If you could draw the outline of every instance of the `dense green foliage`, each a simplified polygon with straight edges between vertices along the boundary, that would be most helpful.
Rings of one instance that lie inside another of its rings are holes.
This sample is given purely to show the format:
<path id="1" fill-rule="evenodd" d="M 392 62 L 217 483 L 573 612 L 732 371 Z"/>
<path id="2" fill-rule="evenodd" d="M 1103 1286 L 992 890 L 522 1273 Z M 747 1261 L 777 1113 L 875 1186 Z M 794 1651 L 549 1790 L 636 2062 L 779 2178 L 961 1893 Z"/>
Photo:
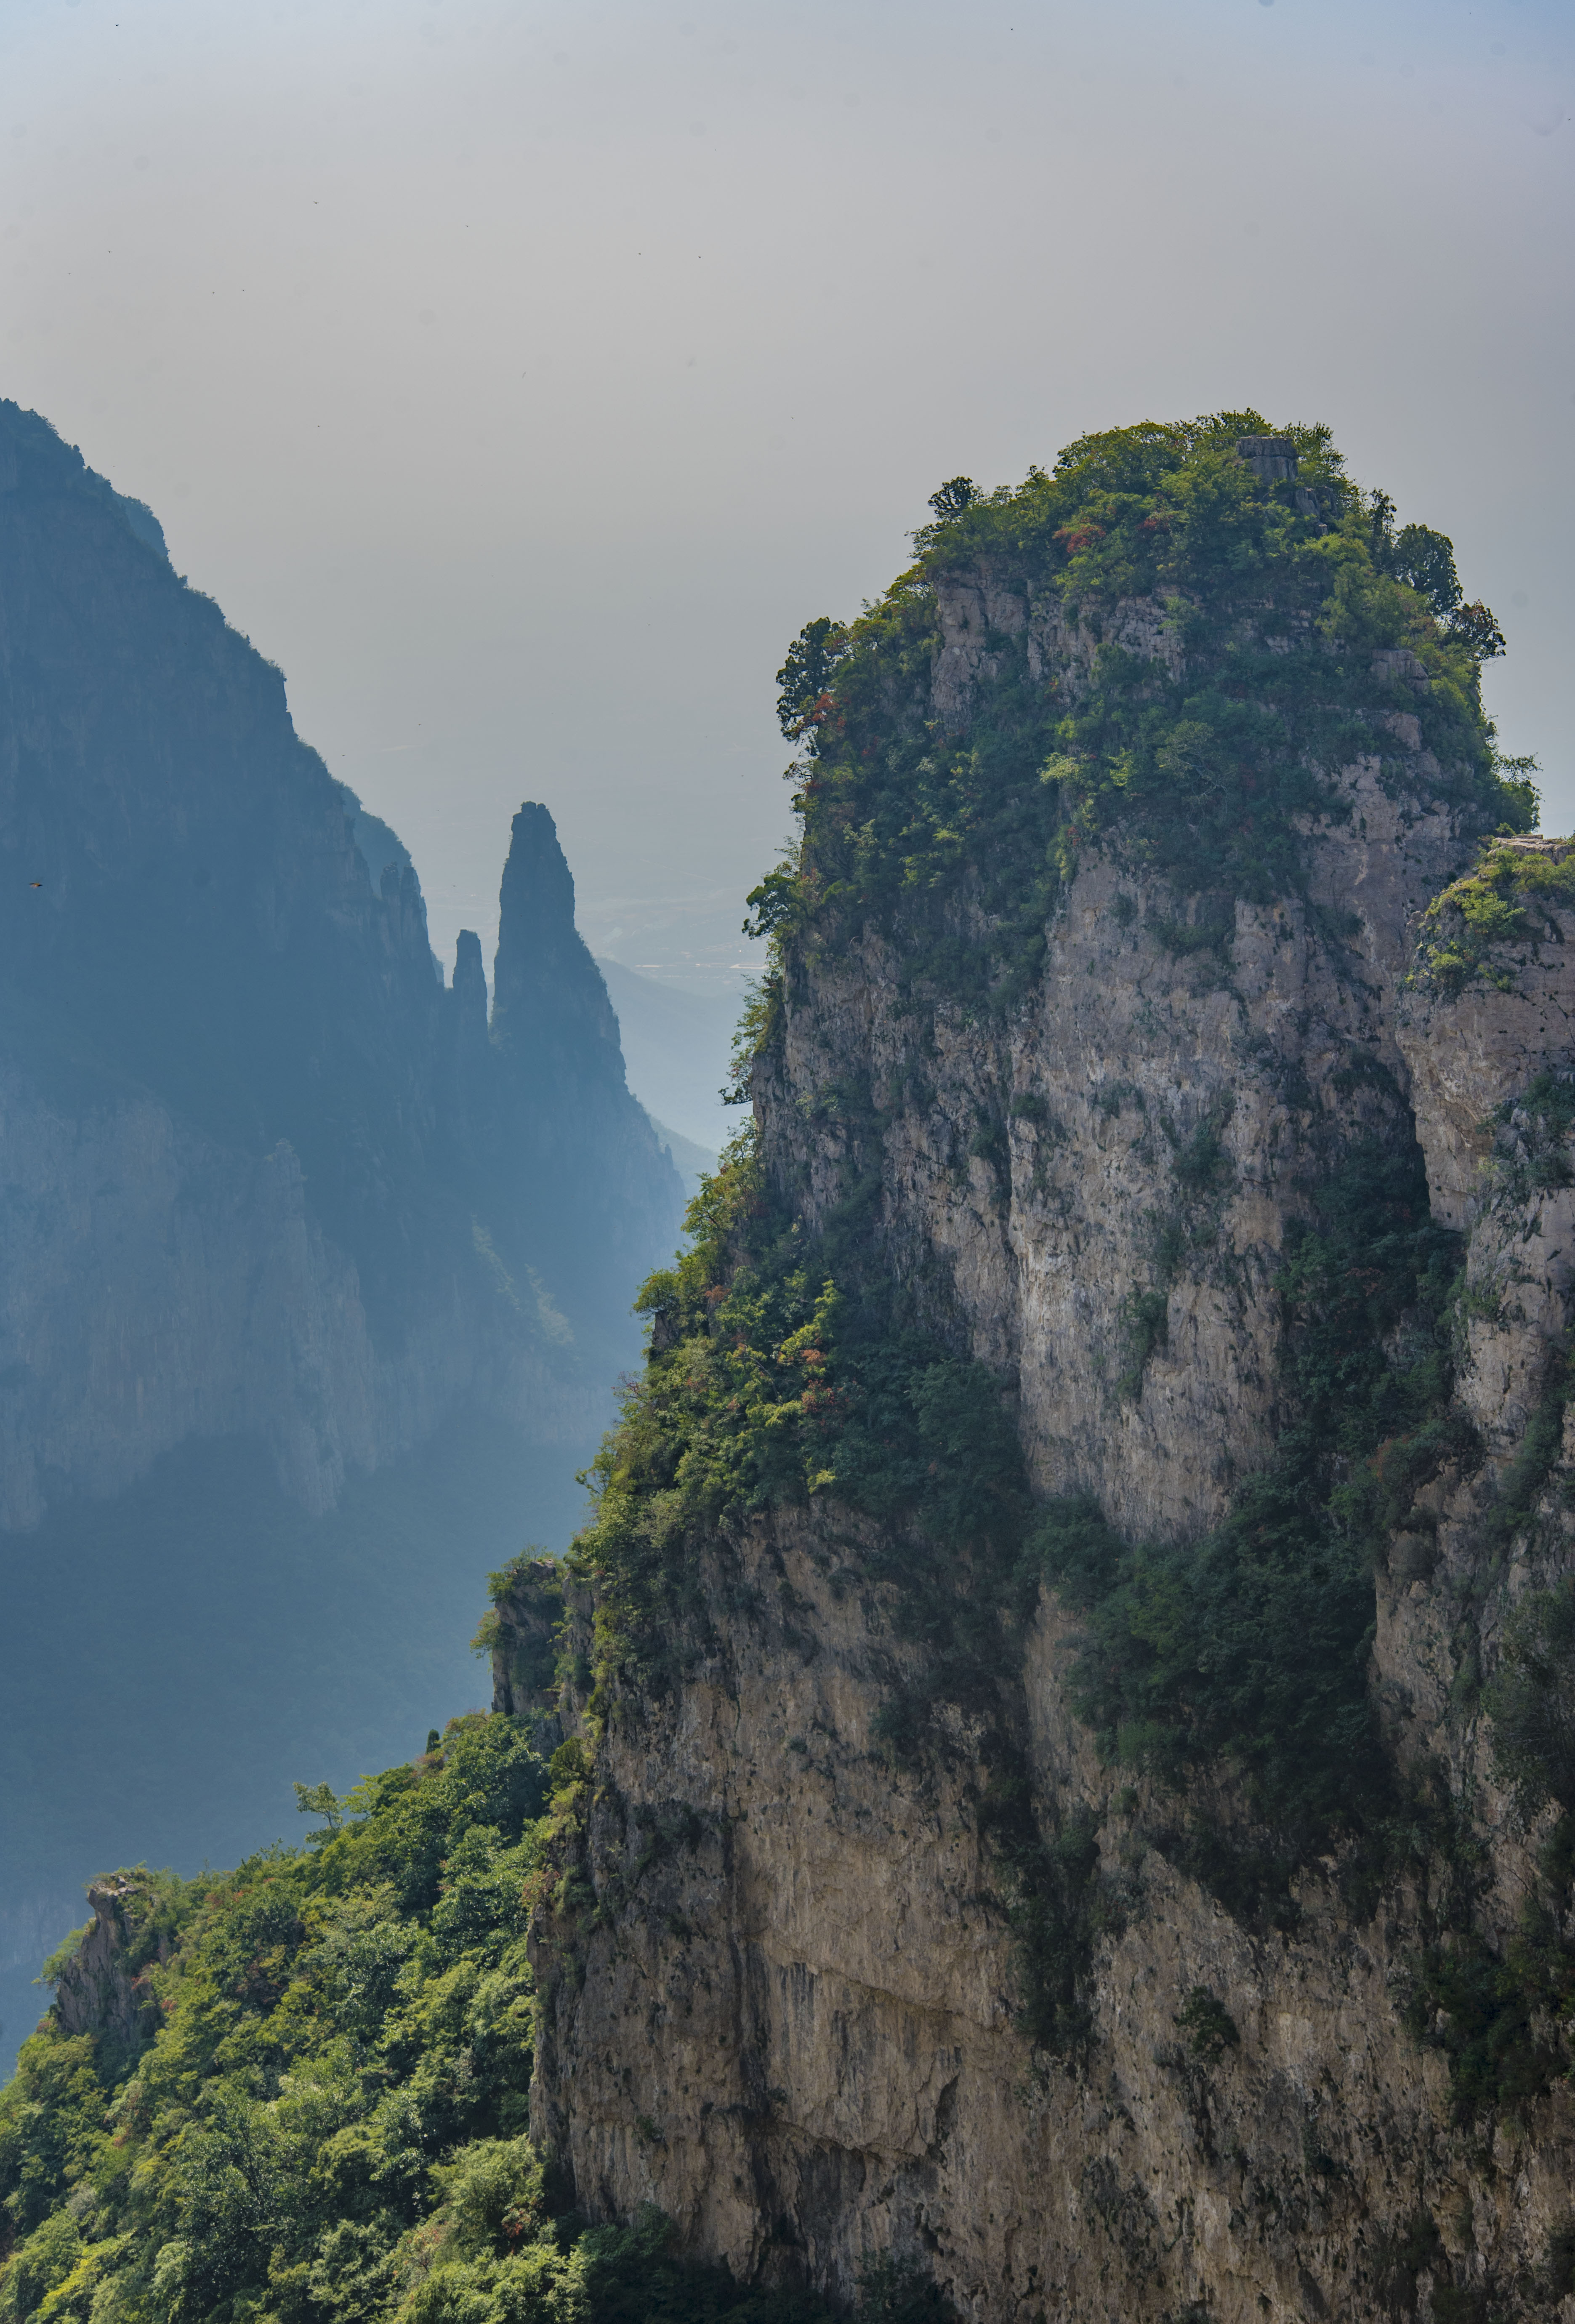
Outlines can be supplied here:
<path id="1" fill-rule="evenodd" d="M 1561 1937 L 1557 1916 L 1541 1892 L 1529 1902 L 1507 1946 L 1501 1954 L 1482 1941 L 1465 1908 L 1452 1915 L 1452 1924 L 1423 1949 L 1406 2015 L 1408 2028 L 1416 2041 L 1441 2051 L 1447 2060 L 1455 2112 L 1460 2120 L 1517 2107 L 1543 2094 L 1569 2071 L 1575 2051 L 1575 1949 Z M 1567 1892 L 1570 1870 L 1566 1853 L 1559 1885 Z"/>
<path id="2" fill-rule="evenodd" d="M 1208 1987 L 1199 1985 L 1192 1987 L 1175 2023 L 1186 2035 L 1190 2052 L 1205 2064 L 1218 2064 L 1230 2050 L 1239 2046 L 1239 2033 L 1229 2012 Z"/>
<path id="3" fill-rule="evenodd" d="M 570 1566 L 596 1584 L 600 1668 L 650 1682 L 684 1650 L 685 1621 L 703 1614 L 703 1589 L 695 1554 L 707 1527 L 823 1491 L 923 1541 L 937 1572 L 952 1574 L 959 1559 L 979 1556 L 1009 1569 L 1030 1508 L 1018 1444 L 999 1383 L 982 1367 L 961 1360 L 904 1319 L 890 1283 L 865 1262 L 863 1196 L 857 1190 L 823 1238 L 815 1240 L 769 1193 L 750 1133 L 736 1140 L 689 1212 L 691 1243 L 677 1266 L 650 1278 L 640 1304 L 654 1323 L 646 1371 L 626 1392 L 622 1426 L 608 1438 L 594 1471 L 597 1517 L 570 1554 Z M 955 1641 L 950 1617 L 935 1616 L 935 1647 L 943 1661 Z M 906 1540 L 892 1559 L 912 1582 L 919 1572 Z"/>
<path id="4" fill-rule="evenodd" d="M 0 1692 L 7 1714 L 0 1741 L 5 1859 L 15 1894 L 72 1896 L 85 1874 L 132 1853 L 190 1868 L 204 1854 L 225 1865 L 296 1821 L 289 1778 L 307 1749 L 337 1789 L 415 1748 L 426 1729 L 410 1733 L 411 1704 L 465 1710 L 479 1698 L 466 1639 L 474 1619 L 476 1569 L 498 1565 L 519 1543 L 520 1507 L 566 1538 L 584 1506 L 572 1474 L 595 1450 L 522 1443 L 520 1430 L 474 1408 L 434 1434 L 416 1452 L 370 1475 L 352 1468 L 336 1508 L 310 1518 L 281 1487 L 262 1440 L 198 1440 L 161 1458 L 145 1479 L 115 1499 L 63 1501 L 33 1530 L 0 1540 Z M 34 1961 L 0 1960 L 1 2081 L 39 2011 Z"/>
<path id="5" fill-rule="evenodd" d="M 751 898 L 760 931 L 797 927 L 808 941 L 831 942 L 853 920 L 904 930 L 914 967 L 963 992 L 994 960 L 1009 1000 L 1042 947 L 1044 925 L 1081 850 L 1099 840 L 1172 877 L 1180 890 L 1266 899 L 1301 886 L 1298 817 L 1336 805 L 1327 778 L 1359 755 L 1392 750 L 1388 714 L 1412 712 L 1442 769 L 1442 792 L 1477 808 L 1484 829 L 1535 818 L 1524 786 L 1500 781 L 1479 700 L 1479 665 L 1503 644 L 1486 608 L 1464 608 L 1448 539 L 1414 524 L 1395 534 L 1385 496 L 1363 500 L 1322 428 L 1292 428 L 1296 478 L 1262 484 L 1235 451 L 1239 438 L 1268 432 L 1261 415 L 1247 411 L 1119 429 L 1082 438 L 1015 489 L 982 493 L 961 477 L 935 495 L 935 521 L 916 535 L 916 563 L 845 629 L 824 616 L 806 628 L 778 675 L 784 730 L 806 744 L 793 773 L 804 826 L 801 853 Z M 937 589 L 978 575 L 1018 604 L 1028 626 L 988 634 L 965 733 L 949 734 L 934 722 L 928 689 L 940 637 Z M 1067 624 L 1086 658 L 1086 678 L 1035 674 L 1032 631 Z M 993 948 L 981 960 L 958 939 L 945 908 L 965 885 L 990 916 Z M 1419 693 L 1403 671 L 1405 648 L 1430 681 Z"/>
<path id="6" fill-rule="evenodd" d="M 390 1772 L 349 1798 L 347 1818 L 302 1849 L 276 1849 L 182 1894 L 179 1942 L 167 1966 L 148 1970 L 166 2022 L 129 2075 L 49 2024 L 29 2043 L 0 2108 L 0 2178 L 16 2254 L 7 2266 L 0 2311 L 19 2319 L 36 2311 L 41 2277 L 52 2316 L 369 2315 L 396 2305 L 410 2254 L 401 2239 L 444 2208 L 434 2170 L 471 2142 L 516 2139 L 530 2061 L 530 1990 L 519 1896 L 536 1850 L 530 1827 L 542 1808 L 542 1767 L 522 1732 L 481 1717 L 457 1724 L 438 1756 Z M 40 2170 L 34 2110 L 69 2070 L 73 2106 L 59 2168 Z"/>
<path id="7" fill-rule="evenodd" d="M 1500 843 L 1489 844 L 1474 870 L 1444 890 L 1429 907 L 1423 919 L 1416 977 L 1450 998 L 1455 997 L 1475 980 L 1504 991 L 1511 986 L 1513 962 L 1505 957 L 1505 948 L 1518 947 L 1522 959 L 1542 941 L 1563 941 L 1553 912 L 1569 909 L 1575 899 L 1575 851 L 1564 855 Z"/>
<path id="8" fill-rule="evenodd" d="M 1378 491 L 1369 497 L 1370 542 L 1375 565 L 1422 595 L 1440 618 L 1446 620 L 1461 605 L 1463 596 L 1454 559 L 1452 542 L 1445 536 L 1420 524 L 1409 523 L 1396 533 L 1394 525 L 1395 506 L 1388 494 Z"/>
<path id="9" fill-rule="evenodd" d="M 158 1999 L 157 2037 L 129 2058 L 90 2032 L 69 2036 L 52 2016 L 24 2046 L 18 2073 L 0 2099 L 0 2319 L 15 2324 L 364 2324 L 397 2317 L 409 2324 L 830 2324 L 815 2299 L 742 2292 L 724 2273 L 674 2259 L 668 2221 L 649 2210 L 629 2227 L 588 2227 L 568 2210 L 523 2132 L 532 2043 L 532 1978 L 523 1941 L 532 1883 L 573 1801 L 579 1767 L 547 1768 L 519 1722 L 476 1714 L 451 1724 L 438 1750 L 314 1807 L 334 1815 L 304 1848 L 271 1849 L 226 1876 L 191 1882 L 134 1875 L 133 1936 L 124 1961 Z M 871 2273 L 861 2314 L 870 2324 L 943 2324 L 947 2310 L 931 2288 L 886 2264 Z"/>

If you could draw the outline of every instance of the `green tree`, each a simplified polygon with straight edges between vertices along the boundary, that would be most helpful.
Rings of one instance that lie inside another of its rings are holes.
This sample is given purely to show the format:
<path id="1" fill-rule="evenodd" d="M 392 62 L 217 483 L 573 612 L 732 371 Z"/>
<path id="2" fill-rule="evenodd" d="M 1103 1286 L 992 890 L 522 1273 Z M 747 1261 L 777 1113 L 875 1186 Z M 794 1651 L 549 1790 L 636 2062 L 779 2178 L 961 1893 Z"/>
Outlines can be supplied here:
<path id="1" fill-rule="evenodd" d="M 297 1782 L 292 1787 L 296 1794 L 299 1813 L 321 1815 L 326 1821 L 327 1833 L 337 1832 L 342 1821 L 342 1804 L 328 1784 L 322 1783 L 309 1786 Z"/>
<path id="2" fill-rule="evenodd" d="M 1395 576 L 1426 598 L 1441 619 L 1451 615 L 1462 602 L 1462 593 L 1456 568 L 1452 543 L 1448 537 L 1423 525 L 1412 523 L 1403 528 L 1395 539 L 1388 567 Z"/>
<path id="3" fill-rule="evenodd" d="M 1502 657 L 1506 652 L 1506 641 L 1495 615 L 1484 603 L 1477 601 L 1459 605 L 1451 616 L 1448 624 L 1448 633 L 1452 640 L 1463 646 L 1477 663 Z"/>
<path id="4" fill-rule="evenodd" d="M 947 524 L 964 514 L 981 497 L 979 489 L 970 477 L 960 475 L 945 481 L 929 498 L 928 503 L 938 524 Z"/>
<path id="5" fill-rule="evenodd" d="M 782 732 L 790 741 L 799 739 L 815 724 L 834 670 L 847 647 L 845 631 L 828 615 L 807 622 L 790 646 L 775 679 L 779 690 L 776 711 Z"/>

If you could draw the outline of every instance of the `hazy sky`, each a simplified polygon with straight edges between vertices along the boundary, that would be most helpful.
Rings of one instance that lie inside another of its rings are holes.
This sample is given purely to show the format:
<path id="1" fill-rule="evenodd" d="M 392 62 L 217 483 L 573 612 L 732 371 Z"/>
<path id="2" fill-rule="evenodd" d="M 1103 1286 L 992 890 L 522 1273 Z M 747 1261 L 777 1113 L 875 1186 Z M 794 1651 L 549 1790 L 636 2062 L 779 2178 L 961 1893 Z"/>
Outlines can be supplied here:
<path id="1" fill-rule="evenodd" d="M 153 504 L 180 569 L 285 669 L 298 727 L 412 847 L 443 953 L 462 924 L 491 934 L 510 815 L 529 796 L 557 815 L 594 945 L 635 964 L 713 981 L 742 958 L 740 901 L 788 829 L 770 676 L 806 617 L 851 612 L 898 572 L 929 491 L 953 473 L 1009 483 L 1087 428 L 1251 402 L 1276 420 L 1328 420 L 1357 475 L 1453 537 L 1466 588 L 1496 606 L 1512 647 L 1488 680 L 1505 747 L 1543 758 L 1548 828 L 1575 825 L 1571 256 L 1575 14 L 1547 0 L 1012 0 L 511 5 L 511 0 L 0 0 L 0 391 L 44 412 L 117 486 Z"/>

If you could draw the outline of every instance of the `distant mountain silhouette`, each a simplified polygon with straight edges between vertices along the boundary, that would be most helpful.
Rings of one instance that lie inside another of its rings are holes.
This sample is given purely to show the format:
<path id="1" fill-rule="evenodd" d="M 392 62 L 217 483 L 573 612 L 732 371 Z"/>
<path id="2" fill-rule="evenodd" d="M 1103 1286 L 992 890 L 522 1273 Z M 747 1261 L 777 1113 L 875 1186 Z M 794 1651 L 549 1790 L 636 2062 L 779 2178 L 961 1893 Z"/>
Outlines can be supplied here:
<path id="1" fill-rule="evenodd" d="M 505 870 L 491 1022 L 478 942 L 465 935 L 446 988 L 409 853 L 294 733 L 281 674 L 171 569 L 156 517 L 97 477 L 40 417 L 0 402 L 0 1653 L 25 1696 L 58 1643 L 36 1635 L 54 1603 L 61 1638 L 72 1634 L 73 1558 L 108 1581 L 120 1497 L 142 1561 L 130 1614 L 77 1660 L 69 1701 L 12 1699 L 0 1811 L 0 1954 L 25 1967 L 69 1882 L 99 1868 L 69 1857 L 67 1831 L 87 1843 L 80 1801 L 51 1796 L 69 1762 L 122 1787 L 118 1844 L 182 1856 L 235 1852 L 235 1790 L 207 1780 L 216 1704 L 205 1679 L 181 1690 L 181 1630 L 199 1573 L 204 1609 L 190 1647 L 207 1668 L 226 1602 L 252 1609 L 233 1648 L 300 1748 L 387 1754 L 388 1734 L 452 1706 L 390 1697 L 402 1636 L 397 1605 L 348 1619 L 376 1571 L 373 1479 L 404 1478 L 399 1520 L 407 1585 L 480 1603 L 484 1570 L 542 1523 L 566 1524 L 618 1371 L 638 1355 L 632 1293 L 677 1238 L 680 1180 L 625 1082 L 615 1016 L 574 923 L 574 885 L 545 807 L 522 807 Z M 314 1636 L 304 1606 L 261 1615 L 246 1559 L 313 1574 L 339 1628 Z M 155 1731 L 126 1731 L 154 1714 L 125 1676 L 138 1660 L 164 1673 Z M 247 1503 L 226 1520 L 224 1477 Z"/>
<path id="2" fill-rule="evenodd" d="M 655 1119 L 714 1157 L 741 1120 L 723 1106 L 719 1093 L 727 1076 L 732 1038 L 742 1006 L 740 995 L 692 991 L 668 984 L 604 957 L 597 961 L 616 1012 L 631 1085 Z"/>

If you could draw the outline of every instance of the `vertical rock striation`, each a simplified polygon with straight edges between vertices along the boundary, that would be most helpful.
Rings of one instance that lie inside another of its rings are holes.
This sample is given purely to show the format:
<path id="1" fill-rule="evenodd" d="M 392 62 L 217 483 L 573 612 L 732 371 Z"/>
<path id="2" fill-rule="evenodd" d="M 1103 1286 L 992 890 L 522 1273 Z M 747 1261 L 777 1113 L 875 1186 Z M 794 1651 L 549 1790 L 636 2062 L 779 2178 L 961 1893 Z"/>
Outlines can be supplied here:
<path id="1" fill-rule="evenodd" d="M 1235 902 L 1208 945 L 1175 950 L 1176 931 L 1167 886 L 1107 858 L 1090 862 L 1071 883 L 1032 997 L 999 1034 L 955 1005 L 916 1017 L 880 938 L 809 962 L 786 1002 L 783 1040 L 761 1086 L 769 1166 L 820 1224 L 842 1198 L 849 1170 L 880 1174 L 877 1231 L 898 1278 L 982 1360 L 1013 1378 L 1031 1471 L 1044 1491 L 1095 1491 L 1121 1526 L 1166 1536 L 1194 1534 L 1220 1516 L 1243 1471 L 1261 1463 L 1285 1416 L 1276 1379 L 1281 1305 L 1275 1286 L 1287 1221 L 1305 1214 L 1305 1173 L 1390 1110 L 1401 1062 L 1393 1017 L 1407 955 L 1407 923 L 1459 865 L 1465 847 L 1458 817 L 1428 796 L 1437 769 L 1414 761 L 1406 790 L 1386 791 L 1375 759 L 1345 773 L 1340 813 L 1308 836 L 1308 892 L 1262 907 Z M 834 1085 L 882 1092 L 921 1077 L 925 1103 L 903 1103 L 876 1145 L 821 1110 L 819 1094 Z M 1161 1297 L 1165 1324 L 1131 1393 L 1134 1310 Z M 1185 1255 L 1169 1265 L 1158 1240 L 1167 1226 Z"/>

